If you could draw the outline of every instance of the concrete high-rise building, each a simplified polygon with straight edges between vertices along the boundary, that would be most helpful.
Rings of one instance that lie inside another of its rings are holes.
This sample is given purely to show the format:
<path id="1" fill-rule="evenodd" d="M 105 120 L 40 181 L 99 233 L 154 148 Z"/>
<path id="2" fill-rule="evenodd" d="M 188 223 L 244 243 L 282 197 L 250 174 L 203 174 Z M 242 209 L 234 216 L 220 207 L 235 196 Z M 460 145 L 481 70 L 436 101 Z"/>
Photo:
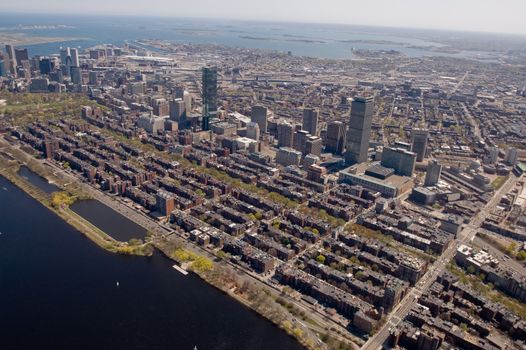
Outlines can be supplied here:
<path id="1" fill-rule="evenodd" d="M 251 121 L 256 123 L 259 125 L 260 133 L 264 134 L 267 133 L 268 127 L 268 111 L 266 107 L 260 105 L 256 105 L 252 107 L 251 112 Z"/>
<path id="2" fill-rule="evenodd" d="M 183 99 L 184 91 L 185 91 L 184 86 L 178 85 L 174 87 L 174 92 L 175 98 L 178 98 Z"/>
<path id="3" fill-rule="evenodd" d="M 488 161 L 490 164 L 494 164 L 496 163 L 498 159 L 499 151 L 498 147 L 494 147 L 490 148 L 488 156 Z"/>
<path id="4" fill-rule="evenodd" d="M 442 169 L 442 165 L 441 165 L 435 160 L 431 160 L 428 164 L 427 170 L 424 183 L 424 186 L 433 186 L 437 184 L 440 179 Z"/>
<path id="5" fill-rule="evenodd" d="M 318 135 L 318 130 L 319 112 L 317 109 L 309 108 L 305 108 L 303 111 L 303 118 L 302 129 L 308 131 L 311 135 L 316 136 Z"/>
<path id="6" fill-rule="evenodd" d="M 29 61 L 29 57 L 27 48 L 15 48 L 15 56 L 17 63 L 18 67 L 22 65 L 22 61 Z"/>
<path id="7" fill-rule="evenodd" d="M 82 73 L 80 68 L 78 67 L 71 67 L 71 79 L 72 83 L 77 84 L 82 84 Z"/>
<path id="8" fill-rule="evenodd" d="M 70 48 L 68 47 L 64 48 L 61 48 L 60 51 L 60 58 L 61 62 L 63 65 L 67 65 L 71 63 L 70 58 L 71 60 L 70 52 Z"/>
<path id="9" fill-rule="evenodd" d="M 217 75 L 217 67 L 204 67 L 202 70 L 202 101 L 203 105 L 202 118 L 202 130 L 209 130 L 209 126 L 210 118 L 215 118 L 217 114 L 217 90 L 218 86 Z"/>
<path id="10" fill-rule="evenodd" d="M 8 59 L 8 64 L 9 70 L 11 74 L 16 75 L 16 69 L 17 63 L 16 58 L 15 49 L 13 45 L 6 45 L 5 47 L 9 60 Z"/>
<path id="11" fill-rule="evenodd" d="M 518 150 L 515 148 L 510 148 L 506 150 L 505 159 L 504 158 L 505 163 L 511 166 L 516 165 L 518 157 Z"/>
<path id="12" fill-rule="evenodd" d="M 301 152 L 298 151 L 291 148 L 285 147 L 281 147 L 278 151 L 276 155 L 276 163 L 277 163 L 284 166 L 294 165 L 298 166 L 300 164 L 302 155 Z"/>
<path id="13" fill-rule="evenodd" d="M 339 121 L 333 121 L 328 124 L 326 136 L 326 144 L 325 148 L 327 152 L 330 152 L 336 154 L 341 154 L 343 151 L 344 142 L 345 134 L 345 127 L 343 123 Z"/>
<path id="14" fill-rule="evenodd" d="M 186 118 L 186 108 L 185 103 L 182 98 L 176 98 L 170 101 L 170 119 L 173 121 L 180 122 Z"/>
<path id="15" fill-rule="evenodd" d="M 171 212 L 175 209 L 175 199 L 173 195 L 169 192 L 163 190 L 159 190 L 155 196 L 156 200 L 156 208 L 159 213 L 163 216 L 168 217 L 166 216 L 170 216 Z"/>
<path id="16" fill-rule="evenodd" d="M 298 130 L 294 135 L 294 146 L 293 148 L 300 152 L 304 153 L 305 149 L 306 142 L 307 140 L 310 135 L 306 130 Z"/>
<path id="17" fill-rule="evenodd" d="M 426 155 L 428 139 L 429 134 L 428 130 L 418 129 L 413 129 L 411 135 L 412 139 L 411 144 L 411 151 L 417 154 L 417 158 L 415 159 L 419 162 L 422 162 Z"/>
<path id="18" fill-rule="evenodd" d="M 355 97 L 352 102 L 348 129 L 346 137 L 346 144 L 345 163 L 350 164 L 361 163 L 367 160 L 371 129 L 374 106 L 374 97 Z"/>
<path id="19" fill-rule="evenodd" d="M 0 77 L 5 77 L 7 75 L 6 70 L 7 72 L 6 66 L 6 62 L 3 57 L 0 57 Z"/>
<path id="20" fill-rule="evenodd" d="M 16 60 L 16 58 L 15 49 L 13 45 L 9 45 L 9 44 L 5 46 L 6 51 L 9 59 L 12 60 Z M 16 61 L 15 62 L 16 64 Z"/>
<path id="21" fill-rule="evenodd" d="M 185 108 L 187 113 L 190 113 L 192 109 L 192 96 L 184 87 L 179 85 L 180 86 L 175 86 L 174 91 L 175 98 L 179 98 L 183 100 L 185 104 Z"/>
<path id="22" fill-rule="evenodd" d="M 170 109 L 169 102 L 164 98 L 157 98 L 152 100 L 152 102 L 153 114 L 159 116 L 163 117 L 171 115 L 170 114 Z"/>
<path id="23" fill-rule="evenodd" d="M 54 70 L 54 65 L 52 60 L 48 58 L 42 58 L 39 63 L 39 69 L 41 74 L 48 74 L 52 71 Z"/>
<path id="24" fill-rule="evenodd" d="M 192 109 L 192 100 L 193 100 L 191 92 L 185 91 L 183 93 L 183 100 L 185 104 L 185 109 L 187 114 L 191 113 Z"/>
<path id="25" fill-rule="evenodd" d="M 259 141 L 260 135 L 260 131 L 259 126 L 260 125 L 255 122 L 250 122 L 247 124 L 246 131 L 246 137 L 247 137 L 254 140 Z"/>
<path id="26" fill-rule="evenodd" d="M 89 76 L 88 74 L 89 80 L 89 85 L 98 85 L 98 72 L 96 71 L 89 71 Z"/>
<path id="27" fill-rule="evenodd" d="M 60 53 L 61 66 L 63 67 L 63 74 L 67 76 L 71 76 L 71 71 L 72 63 L 70 53 L 70 49 L 71 48 L 67 47 L 65 48 L 61 48 Z"/>
<path id="28" fill-rule="evenodd" d="M 284 123 L 279 123 L 277 126 L 278 142 L 278 147 L 289 147 L 289 148 L 293 147 L 294 143 L 294 126 L 291 124 L 287 122 L 282 122 Z"/>
<path id="29" fill-rule="evenodd" d="M 78 67 L 80 67 L 79 57 L 78 53 L 78 49 L 74 48 L 71 48 L 70 51 L 71 62 L 71 66 Z"/>
<path id="30" fill-rule="evenodd" d="M 323 143 L 321 138 L 317 136 L 309 136 L 305 142 L 305 146 L 303 152 L 304 155 L 311 154 L 318 156 L 320 156 L 323 147 Z"/>
<path id="31" fill-rule="evenodd" d="M 416 155 L 414 152 L 410 152 L 402 148 L 384 147 L 382 155 L 381 165 L 385 167 L 394 169 L 395 173 L 402 176 L 412 176 L 415 168 L 416 160 Z"/>

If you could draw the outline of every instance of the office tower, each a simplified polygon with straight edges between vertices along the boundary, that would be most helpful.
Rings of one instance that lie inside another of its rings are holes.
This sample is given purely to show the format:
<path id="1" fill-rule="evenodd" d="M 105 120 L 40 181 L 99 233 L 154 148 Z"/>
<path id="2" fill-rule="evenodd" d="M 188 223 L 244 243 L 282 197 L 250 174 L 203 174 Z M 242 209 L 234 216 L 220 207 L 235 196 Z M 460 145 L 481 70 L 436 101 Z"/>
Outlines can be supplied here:
<path id="1" fill-rule="evenodd" d="M 153 115 L 160 116 L 162 117 L 171 115 L 170 114 L 170 109 L 169 102 L 164 98 L 157 98 L 152 100 Z"/>
<path id="2" fill-rule="evenodd" d="M 305 143 L 305 147 L 303 151 L 303 155 L 312 154 L 320 157 L 323 146 L 323 143 L 321 138 L 317 136 L 309 136 L 306 141 Z"/>
<path id="3" fill-rule="evenodd" d="M 284 166 L 294 165 L 298 166 L 300 164 L 302 155 L 299 151 L 286 147 L 284 147 L 279 149 L 276 155 L 276 163 L 277 163 Z"/>
<path id="4" fill-rule="evenodd" d="M 17 64 L 18 65 L 22 65 L 22 61 L 29 61 L 28 51 L 27 48 L 19 48 L 21 49 L 15 48 L 15 56 Z"/>
<path id="5" fill-rule="evenodd" d="M 71 67 L 71 79 L 72 83 L 77 84 L 81 84 L 82 82 L 82 73 L 80 68 L 78 67 Z"/>
<path id="6" fill-rule="evenodd" d="M 41 74 L 48 74 L 52 71 L 54 70 L 54 65 L 50 58 L 42 58 L 39 63 L 39 69 Z"/>
<path id="7" fill-rule="evenodd" d="M 185 104 L 186 113 L 188 113 L 189 114 L 192 110 L 192 100 L 193 100 L 191 92 L 185 91 L 183 93 L 183 100 Z"/>
<path id="8" fill-rule="evenodd" d="M 252 122 L 256 122 L 259 126 L 260 132 L 264 135 L 267 131 L 268 125 L 268 121 L 267 116 L 268 112 L 266 107 L 259 105 L 257 105 L 252 107 L 251 112 L 251 120 Z"/>
<path id="9" fill-rule="evenodd" d="M 345 163 L 350 164 L 361 163 L 367 160 L 373 113 L 374 105 L 374 97 L 355 97 L 352 102 L 348 129 L 346 137 L 346 144 Z"/>
<path id="10" fill-rule="evenodd" d="M 98 75 L 97 71 L 89 71 L 89 85 L 98 85 Z"/>
<path id="11" fill-rule="evenodd" d="M 71 48 L 70 50 L 71 66 L 78 67 L 80 67 L 80 65 L 78 53 L 78 49 L 74 48 Z"/>
<path id="12" fill-rule="evenodd" d="M 99 83 L 99 75 L 96 70 L 95 72 L 93 70 L 88 73 L 89 83 L 91 85 L 98 85 Z"/>
<path id="13" fill-rule="evenodd" d="M 9 60 L 13 61 L 15 66 L 17 65 L 16 58 L 15 49 L 13 45 L 6 45 L 5 47 Z"/>
<path id="14" fill-rule="evenodd" d="M 326 148 L 325 146 L 326 151 L 336 154 L 341 154 L 343 151 L 344 142 L 345 134 L 345 127 L 343 123 L 339 121 L 333 121 L 328 124 L 326 136 Z"/>
<path id="15" fill-rule="evenodd" d="M 48 92 L 49 90 L 49 79 L 45 78 L 36 78 L 31 80 L 30 89 L 31 92 Z"/>
<path id="16" fill-rule="evenodd" d="M 394 142 L 394 147 L 399 148 L 403 148 L 407 150 L 407 151 L 411 151 L 412 145 L 409 143 L 404 142 L 399 140 L 398 140 Z M 413 151 L 413 152 L 417 153 L 414 151 Z"/>
<path id="17" fill-rule="evenodd" d="M 298 130 L 294 135 L 294 146 L 293 148 L 300 152 L 304 153 L 306 142 L 307 140 L 310 135 L 307 131 L 303 130 Z"/>
<path id="18" fill-rule="evenodd" d="M 175 98 L 183 99 L 184 93 L 185 90 L 183 86 L 178 85 L 174 87 L 174 92 Z"/>
<path id="19" fill-rule="evenodd" d="M 440 179 L 442 167 L 436 160 L 431 160 L 428 164 L 427 170 L 424 183 L 424 186 L 433 186 L 437 184 Z"/>
<path id="20" fill-rule="evenodd" d="M 387 168 L 392 168 L 397 175 L 406 176 L 412 176 L 415 168 L 416 160 L 417 155 L 402 148 L 384 147 L 382 155 L 381 165 Z"/>
<path id="21" fill-rule="evenodd" d="M 246 137 L 254 140 L 258 141 L 260 137 L 260 133 L 259 124 L 258 124 L 254 122 L 250 122 L 247 124 L 246 133 Z"/>
<path id="22" fill-rule="evenodd" d="M 71 57 L 70 52 L 70 48 L 68 47 L 64 48 L 61 48 L 60 51 L 60 58 L 61 62 L 63 65 L 67 65 L 71 63 L 70 61 Z"/>
<path id="23" fill-rule="evenodd" d="M 305 108 L 303 111 L 303 118 L 302 129 L 308 131 L 311 135 L 316 136 L 318 135 L 318 127 L 319 111 L 315 109 L 309 108 Z"/>
<path id="24" fill-rule="evenodd" d="M 66 76 L 70 76 L 71 74 L 71 69 L 72 65 L 70 52 L 70 48 L 68 47 L 66 48 L 61 48 L 60 53 L 60 57 L 62 70 L 64 75 Z"/>
<path id="25" fill-rule="evenodd" d="M 52 72 L 50 72 L 49 77 L 50 75 L 50 80 L 53 81 L 61 83 L 62 82 L 64 78 L 62 70 L 56 70 Z"/>
<path id="26" fill-rule="evenodd" d="M 507 164 L 511 166 L 516 165 L 518 157 L 518 150 L 515 148 L 510 148 L 506 150 L 505 159 L 504 159 L 506 163 Z"/>
<path id="27" fill-rule="evenodd" d="M 0 77 L 4 77 L 8 74 L 6 72 L 8 68 L 6 64 L 6 61 L 1 53 L 0 54 Z"/>
<path id="28" fill-rule="evenodd" d="M 280 123 L 277 125 L 278 143 L 278 147 L 293 147 L 294 133 L 294 126 L 287 122 L 282 122 L 284 123 Z"/>
<path id="29" fill-rule="evenodd" d="M 498 147 L 492 147 L 489 151 L 488 160 L 490 164 L 494 164 L 496 163 L 498 159 L 499 151 Z"/>
<path id="30" fill-rule="evenodd" d="M 15 49 L 13 45 L 6 45 L 5 48 L 9 59 L 12 60 L 16 60 L 16 58 Z"/>
<path id="31" fill-rule="evenodd" d="M 411 134 L 412 138 L 411 147 L 411 151 L 417 154 L 417 161 L 422 162 L 426 155 L 427 145 L 429 132 L 427 130 L 419 129 L 413 129 Z"/>
<path id="32" fill-rule="evenodd" d="M 217 113 L 217 67 L 204 67 L 202 71 L 202 101 L 203 105 L 202 116 L 202 130 L 209 130 L 209 124 L 210 118 L 214 118 Z"/>
<path id="33" fill-rule="evenodd" d="M 16 68 L 17 64 L 15 50 L 13 45 L 6 45 L 5 47 L 7 52 L 8 58 L 9 58 L 8 63 L 9 70 L 11 74 L 16 75 Z"/>
<path id="34" fill-rule="evenodd" d="M 170 119 L 177 122 L 180 122 L 186 118 L 186 107 L 184 102 L 182 98 L 175 98 L 170 101 Z"/>

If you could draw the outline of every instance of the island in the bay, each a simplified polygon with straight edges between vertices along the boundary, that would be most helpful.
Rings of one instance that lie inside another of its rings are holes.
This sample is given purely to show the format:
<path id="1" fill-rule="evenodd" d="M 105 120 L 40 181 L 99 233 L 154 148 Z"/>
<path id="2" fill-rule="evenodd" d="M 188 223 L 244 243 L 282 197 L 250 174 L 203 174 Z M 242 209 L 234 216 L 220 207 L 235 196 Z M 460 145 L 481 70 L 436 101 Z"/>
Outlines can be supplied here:
<path id="1" fill-rule="evenodd" d="M 382 346 L 409 349 L 522 349 L 526 338 L 526 190 L 523 174 L 526 170 L 526 78 L 524 51 L 499 51 L 491 62 L 435 55 L 412 58 L 394 50 L 353 50 L 352 59 L 342 60 L 295 56 L 292 52 L 178 43 L 153 39 L 81 49 L 65 47 L 50 56 L 31 56 L 26 48 L 7 45 L 0 59 L 0 174 L 34 197 L 102 248 L 119 254 L 150 255 L 156 248 L 175 261 L 178 272 L 196 274 L 275 323 L 309 349 L 377 349 Z M 70 208 L 74 202 L 89 199 L 99 201 L 148 230 L 146 239 L 118 240 Z M 57 185 L 58 191 L 45 193 L 19 174 L 21 166 Z M 267 37 L 243 35 L 246 39 L 263 40 Z"/>

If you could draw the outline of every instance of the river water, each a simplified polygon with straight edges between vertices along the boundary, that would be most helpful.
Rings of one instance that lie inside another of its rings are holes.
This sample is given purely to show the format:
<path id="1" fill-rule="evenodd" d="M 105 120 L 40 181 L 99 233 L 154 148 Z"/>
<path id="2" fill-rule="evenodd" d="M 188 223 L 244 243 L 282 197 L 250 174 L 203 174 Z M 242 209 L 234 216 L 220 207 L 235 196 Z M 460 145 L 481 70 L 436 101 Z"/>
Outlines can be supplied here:
<path id="1" fill-rule="evenodd" d="M 158 254 L 148 258 L 116 255 L 100 249 L 54 214 L 0 176 L 0 349 L 149 349 L 192 350 L 196 345 L 199 350 L 220 349 L 277 349 L 301 349 L 293 339 L 264 319 L 193 275 L 184 276 L 173 269 L 169 260 Z"/>
<path id="2" fill-rule="evenodd" d="M 147 232 L 144 228 L 138 225 L 106 205 L 96 200 L 90 199 L 75 202 L 71 207 L 72 210 L 114 238 L 120 241 L 127 241 L 133 238 L 144 238 Z"/>

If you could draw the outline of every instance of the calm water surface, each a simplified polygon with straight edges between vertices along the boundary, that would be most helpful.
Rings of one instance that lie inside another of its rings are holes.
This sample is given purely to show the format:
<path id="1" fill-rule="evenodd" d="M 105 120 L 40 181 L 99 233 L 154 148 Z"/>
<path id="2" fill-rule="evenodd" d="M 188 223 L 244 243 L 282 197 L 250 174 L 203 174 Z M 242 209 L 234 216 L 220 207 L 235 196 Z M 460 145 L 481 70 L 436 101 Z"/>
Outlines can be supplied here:
<path id="1" fill-rule="evenodd" d="M 17 349 L 150 349 L 191 350 L 195 345 L 199 349 L 300 350 L 299 345 L 284 333 L 251 311 L 192 275 L 184 276 L 174 270 L 170 261 L 159 255 L 147 258 L 116 255 L 103 251 L 44 207 L 0 176 L 0 350 Z"/>
<path id="2" fill-rule="evenodd" d="M 295 55 L 339 59 L 350 59 L 352 55 L 351 48 L 371 50 L 395 50 L 414 57 L 427 56 L 441 56 L 481 58 L 491 54 L 487 52 L 477 51 L 463 51 L 459 53 L 436 53 L 420 48 L 442 46 L 441 44 L 423 39 L 418 31 L 390 28 L 357 26 L 351 25 L 259 22 L 211 19 L 172 18 L 64 15 L 50 15 L 12 14 L 0 14 L 0 31 L 19 32 L 40 36 L 67 38 L 75 38 L 75 40 L 32 45 L 28 45 L 30 55 L 41 55 L 58 54 L 61 46 L 79 47 L 83 49 L 99 44 L 112 44 L 121 45 L 126 41 L 146 39 L 160 39 L 176 43 L 215 44 L 252 49 L 265 49 L 285 52 L 290 51 Z M 55 27 L 39 28 L 29 27 L 34 25 Z M 57 25 L 65 25 L 68 27 L 56 27 Z"/>
<path id="3" fill-rule="evenodd" d="M 146 235 L 146 230 L 142 227 L 131 221 L 119 213 L 102 203 L 96 200 L 83 200 L 75 203 L 71 206 L 72 210 L 114 238 L 121 241 L 127 241 L 133 238 L 144 238 Z"/>

